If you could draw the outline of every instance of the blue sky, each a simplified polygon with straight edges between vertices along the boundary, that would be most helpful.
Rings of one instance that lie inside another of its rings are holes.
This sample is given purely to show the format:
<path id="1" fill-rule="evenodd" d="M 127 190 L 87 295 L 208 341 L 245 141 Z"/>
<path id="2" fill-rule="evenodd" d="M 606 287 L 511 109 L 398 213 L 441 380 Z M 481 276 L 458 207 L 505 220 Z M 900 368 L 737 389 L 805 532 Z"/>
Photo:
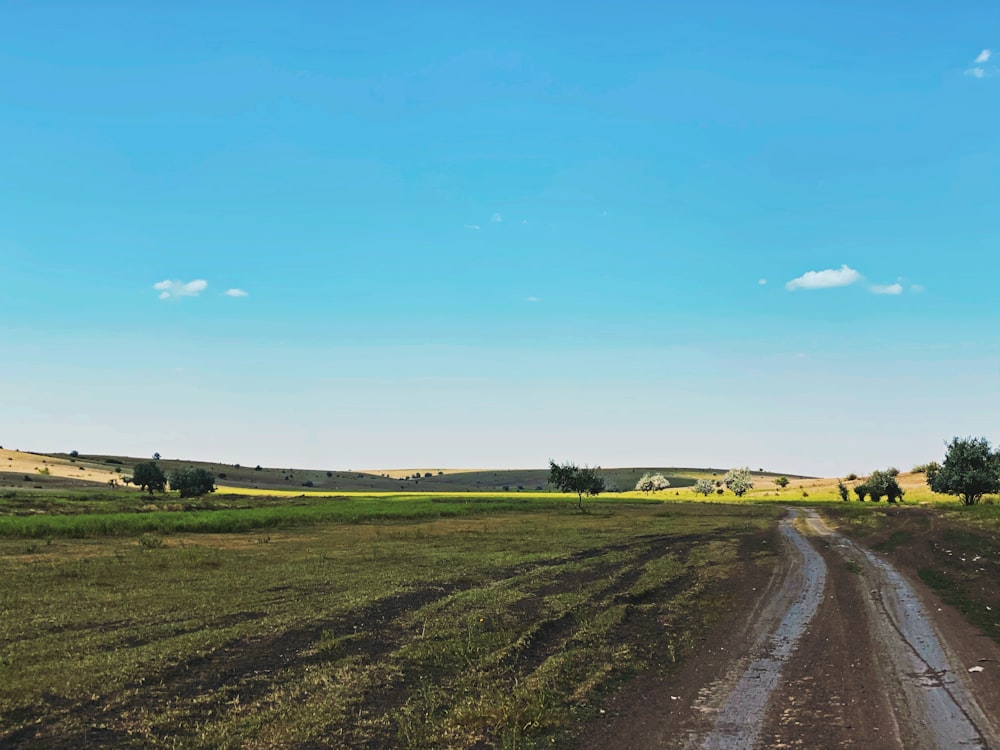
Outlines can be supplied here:
<path id="1" fill-rule="evenodd" d="M 312 467 L 543 466 L 549 457 L 606 465 L 738 465 L 829 475 L 939 459 L 953 434 L 1000 438 L 1000 259 L 1000 10 L 995 2 L 782 2 L 750 3 L 485 4 L 471 3 L 1 3 L 0 25 L 0 445 L 25 449 L 123 453 Z"/>

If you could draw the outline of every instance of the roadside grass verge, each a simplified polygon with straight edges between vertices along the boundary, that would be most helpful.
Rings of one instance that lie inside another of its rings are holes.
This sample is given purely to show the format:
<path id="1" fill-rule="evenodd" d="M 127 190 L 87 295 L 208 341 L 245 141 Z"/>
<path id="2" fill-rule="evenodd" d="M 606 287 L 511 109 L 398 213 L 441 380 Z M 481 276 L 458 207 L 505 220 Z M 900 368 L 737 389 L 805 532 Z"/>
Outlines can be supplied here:
<path id="1" fill-rule="evenodd" d="M 960 571 L 926 567 L 918 569 L 918 574 L 922 581 L 935 591 L 942 600 L 958 609 L 969 623 L 981 629 L 988 636 L 1000 644 L 1000 611 L 997 606 L 996 596 L 984 598 L 976 576 Z"/>
<path id="2" fill-rule="evenodd" d="M 727 588 L 736 585 L 743 565 L 771 565 L 771 557 L 745 554 L 773 537 L 778 507 L 612 502 L 581 515 L 562 504 L 557 507 L 476 505 L 478 514 L 448 517 L 369 517 L 369 523 L 322 522 L 267 534 L 149 536 L 145 544 L 112 535 L 79 541 L 59 537 L 26 555 L 24 539 L 0 539 L 0 739 L 0 746 L 237 747 L 306 746 L 392 748 L 552 747 L 566 744 L 580 721 L 596 716 L 599 697 L 638 671 L 673 669 L 728 606 Z"/>
<path id="3" fill-rule="evenodd" d="M 1000 588 L 996 585 L 1000 577 L 1000 506 L 987 504 L 966 507 L 953 500 L 915 507 L 893 506 L 881 508 L 859 504 L 826 507 L 825 512 L 836 519 L 837 525 L 875 550 L 888 555 L 893 562 L 917 576 L 945 602 L 955 607 L 969 623 L 981 629 L 988 636 L 1000 644 Z"/>

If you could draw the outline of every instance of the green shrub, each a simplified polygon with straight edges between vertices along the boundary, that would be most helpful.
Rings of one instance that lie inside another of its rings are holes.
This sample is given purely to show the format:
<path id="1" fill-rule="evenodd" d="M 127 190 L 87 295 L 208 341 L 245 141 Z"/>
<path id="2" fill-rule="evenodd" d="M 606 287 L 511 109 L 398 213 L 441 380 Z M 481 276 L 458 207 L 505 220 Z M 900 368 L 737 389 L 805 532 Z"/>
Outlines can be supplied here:
<path id="1" fill-rule="evenodd" d="M 182 498 L 201 496 L 215 491 L 215 477 L 205 469 L 188 467 L 176 470 L 170 474 L 170 486 L 172 490 L 177 490 Z"/>

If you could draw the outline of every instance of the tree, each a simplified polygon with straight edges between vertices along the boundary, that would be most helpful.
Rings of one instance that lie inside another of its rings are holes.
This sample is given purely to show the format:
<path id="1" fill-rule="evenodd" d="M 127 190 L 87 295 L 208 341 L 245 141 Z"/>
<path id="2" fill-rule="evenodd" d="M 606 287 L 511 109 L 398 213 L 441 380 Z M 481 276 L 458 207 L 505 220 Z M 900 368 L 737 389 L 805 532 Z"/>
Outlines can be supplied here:
<path id="1" fill-rule="evenodd" d="M 785 476 L 780 476 L 773 480 L 776 485 L 780 488 L 784 489 L 789 483 L 789 479 Z"/>
<path id="2" fill-rule="evenodd" d="M 162 492 L 166 490 L 167 478 L 157 463 L 153 462 L 139 463 L 134 467 L 133 471 L 132 482 L 143 491 L 147 491 L 151 496 L 154 491 Z"/>
<path id="3" fill-rule="evenodd" d="M 670 487 L 670 482 L 661 473 L 652 474 L 647 472 L 640 478 L 635 487 L 635 491 L 641 491 L 647 494 L 653 492 L 664 490 Z"/>
<path id="4" fill-rule="evenodd" d="M 730 470 L 723 479 L 723 484 L 731 491 L 739 497 L 741 497 L 754 486 L 749 468 L 745 467 Z"/>
<path id="5" fill-rule="evenodd" d="M 994 453 L 987 438 L 955 438 L 948 445 L 944 462 L 935 470 L 928 469 L 926 476 L 930 489 L 935 492 L 959 496 L 965 506 L 977 505 L 985 494 L 1000 491 L 1000 452 Z"/>
<path id="6" fill-rule="evenodd" d="M 837 489 L 842 501 L 846 502 L 849 501 L 849 489 L 842 481 L 838 481 Z"/>
<path id="7" fill-rule="evenodd" d="M 597 474 L 601 467 L 579 467 L 571 463 L 560 465 L 550 459 L 550 473 L 548 482 L 562 492 L 578 494 L 578 508 L 583 511 L 582 500 L 583 495 L 596 496 L 605 490 L 605 480 Z"/>
<path id="8" fill-rule="evenodd" d="M 869 491 L 866 483 L 862 483 L 854 486 L 854 491 L 858 498 L 859 502 L 864 502 Z"/>
<path id="9" fill-rule="evenodd" d="M 159 452 L 154 452 L 152 456 L 153 460 L 156 461 L 160 460 L 161 456 Z"/>
<path id="10" fill-rule="evenodd" d="M 712 494 L 715 488 L 715 485 L 712 480 L 706 479 L 698 479 L 693 488 L 694 492 L 707 497 L 708 495 Z"/>
<path id="11" fill-rule="evenodd" d="M 189 467 L 175 470 L 170 474 L 169 481 L 171 490 L 177 490 L 182 498 L 196 497 L 215 491 L 215 477 L 205 469 Z"/>
<path id="12" fill-rule="evenodd" d="M 866 480 L 865 485 L 870 495 L 873 502 L 879 502 L 882 497 L 886 497 L 889 503 L 894 503 L 898 500 L 902 499 L 904 493 L 897 481 L 896 476 L 899 473 L 893 474 L 893 468 L 884 471 L 880 470 L 874 471 L 870 477 Z"/>
<path id="13" fill-rule="evenodd" d="M 905 493 L 898 483 L 895 477 L 892 477 L 887 487 L 887 501 L 890 503 L 894 503 L 898 501 L 902 501 Z"/>

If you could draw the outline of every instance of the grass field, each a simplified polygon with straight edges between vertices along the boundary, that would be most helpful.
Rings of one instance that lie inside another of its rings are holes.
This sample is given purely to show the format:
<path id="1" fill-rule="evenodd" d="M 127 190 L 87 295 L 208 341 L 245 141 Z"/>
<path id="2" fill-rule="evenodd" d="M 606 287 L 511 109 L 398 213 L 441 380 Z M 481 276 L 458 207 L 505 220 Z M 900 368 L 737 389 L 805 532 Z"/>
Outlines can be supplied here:
<path id="1" fill-rule="evenodd" d="M 611 502 L 590 503 L 588 514 L 534 500 L 514 508 L 481 503 L 477 515 L 447 518 L 413 499 L 377 501 L 420 509 L 406 517 L 374 514 L 348 525 L 335 520 L 276 531 L 69 538 L 0 538 L 5 575 L 0 587 L 0 744 L 79 746 L 89 742 L 118 747 L 277 747 L 323 742 L 336 747 L 549 746 L 562 742 L 595 708 L 596 697 L 637 670 L 673 668 L 725 606 L 725 587 L 745 564 L 769 565 L 768 547 L 777 507 Z"/>
<path id="2" fill-rule="evenodd" d="M 753 568 L 767 569 L 773 562 L 775 521 L 790 503 L 814 504 L 841 527 L 910 566 L 986 633 L 1000 641 L 1000 599 L 993 581 L 1000 572 L 1000 504 L 963 508 L 955 500 L 928 492 L 921 475 L 901 475 L 906 504 L 841 503 L 834 480 L 797 477 L 783 491 L 762 475 L 744 500 L 729 494 L 699 498 L 685 485 L 647 496 L 629 491 L 584 501 L 585 513 L 575 511 L 576 497 L 539 491 L 412 492 L 333 491 L 314 488 L 225 487 L 215 494 L 189 500 L 94 485 L 7 487 L 0 493 L 0 742 L 2 746 L 237 747 L 321 746 L 390 748 L 555 747 L 571 744 L 575 730 L 595 715 L 600 698 L 633 675 L 671 672 L 726 609 L 727 593 Z M 722 476 L 715 470 L 688 470 L 688 478 Z"/>

